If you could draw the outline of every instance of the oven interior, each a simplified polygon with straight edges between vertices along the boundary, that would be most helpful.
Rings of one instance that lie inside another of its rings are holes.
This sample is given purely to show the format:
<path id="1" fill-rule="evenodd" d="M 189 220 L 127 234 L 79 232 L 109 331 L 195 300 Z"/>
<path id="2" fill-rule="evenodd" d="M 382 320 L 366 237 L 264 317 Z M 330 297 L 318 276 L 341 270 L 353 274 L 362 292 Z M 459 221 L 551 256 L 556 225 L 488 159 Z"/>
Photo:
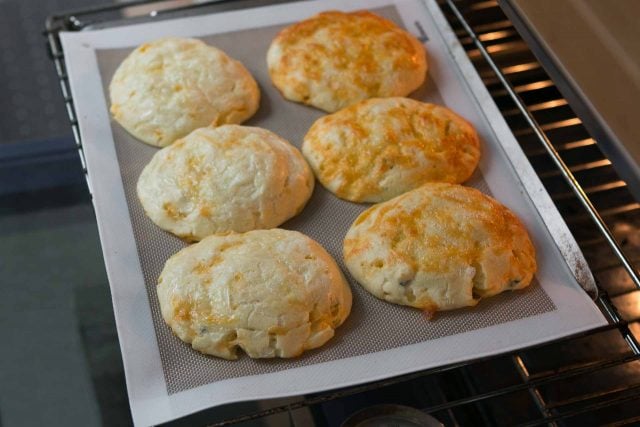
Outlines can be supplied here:
<path id="1" fill-rule="evenodd" d="M 619 426 L 640 423 L 640 283 L 628 273 L 640 257 L 640 206 L 574 112 L 495 1 L 442 1 L 438 3 L 523 149 L 579 244 L 596 278 L 600 293 L 596 302 L 609 321 L 609 325 L 578 336 L 491 358 L 429 370 L 374 383 L 292 399 L 264 402 L 247 412 L 243 406 L 226 416 L 213 409 L 170 424 L 176 425 L 297 425 L 338 426 L 354 412 L 377 405 L 393 403 L 413 407 L 431 415 L 446 425 L 550 425 L 567 426 L 600 425 Z M 64 68 L 64 56 L 57 32 L 115 23 L 221 10 L 266 3 L 240 0 L 177 6 L 159 2 L 133 2 L 150 6 L 154 13 L 122 20 L 122 4 L 57 15 L 48 19 L 46 33 L 50 55 L 55 64 L 81 159 L 82 147 Z M 614 238 L 620 250 L 616 250 L 576 194 L 582 191 Z M 549 152 L 555 151 L 567 169 L 559 168 Z M 539 126 L 532 125 L 520 108 L 525 108 Z M 551 143 L 552 151 L 545 147 L 545 139 Z"/>

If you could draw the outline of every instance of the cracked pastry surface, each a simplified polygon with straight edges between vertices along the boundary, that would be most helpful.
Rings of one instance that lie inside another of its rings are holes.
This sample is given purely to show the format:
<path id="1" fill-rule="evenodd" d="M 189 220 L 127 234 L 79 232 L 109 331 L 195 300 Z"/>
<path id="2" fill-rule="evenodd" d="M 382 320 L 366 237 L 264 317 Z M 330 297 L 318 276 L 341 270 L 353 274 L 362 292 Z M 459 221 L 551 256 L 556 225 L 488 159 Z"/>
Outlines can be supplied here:
<path id="1" fill-rule="evenodd" d="M 357 281 L 368 291 L 377 297 L 393 303 L 411 306 L 432 312 L 476 305 L 479 300 L 505 291 L 525 288 L 530 284 L 536 270 L 535 250 L 526 230 L 518 218 L 508 209 L 493 199 L 474 189 L 458 185 L 439 183 L 430 183 L 366 210 L 354 222 L 345 237 L 343 250 L 346 266 Z"/>
<path id="2" fill-rule="evenodd" d="M 227 359 L 236 359 L 238 347 L 253 358 L 295 357 L 310 349 L 320 347 L 334 336 L 334 330 L 343 323 L 350 313 L 352 297 L 350 288 L 332 257 L 315 241 L 298 232 L 278 229 L 252 231 L 242 234 L 214 235 L 182 250 L 168 260 L 159 278 L 157 291 L 163 318 L 177 336 L 200 352 Z"/>
<path id="3" fill-rule="evenodd" d="M 313 174 L 299 151 L 285 140 L 265 129 L 236 125 L 199 128 L 184 138 L 158 151 L 142 172 L 137 182 L 137 194 L 145 212 L 156 225 L 188 241 L 197 241 L 211 234 L 234 231 L 238 232 L 275 227 L 302 211 L 313 190 L 314 184 Z"/>
<path id="4" fill-rule="evenodd" d="M 280 32 L 273 41 L 267 53 L 267 65 L 272 81 L 286 99 L 307 104 L 329 112 L 333 112 L 361 100 L 374 97 L 405 96 L 420 87 L 426 78 L 427 62 L 424 46 L 412 35 L 390 21 L 367 11 L 348 12 L 328 11 L 287 27 Z"/>
<path id="5" fill-rule="evenodd" d="M 179 38 L 164 38 L 140 45 L 123 61 L 115 72 L 109 87 L 112 115 L 131 135 L 148 144 L 163 147 L 186 135 L 195 129 L 204 126 L 242 123 L 254 114 L 258 108 L 260 95 L 257 84 L 247 69 L 238 61 L 231 58 L 222 51 L 199 40 Z"/>
<path id="6" fill-rule="evenodd" d="M 379 202 L 387 200 L 428 182 L 462 183 L 470 177 L 477 166 L 480 156 L 480 147 L 478 135 L 471 124 L 447 108 L 406 98 L 395 97 L 365 100 L 337 112 L 318 119 L 305 136 L 302 151 L 318 179 L 327 189 L 343 199 L 358 202 Z"/>

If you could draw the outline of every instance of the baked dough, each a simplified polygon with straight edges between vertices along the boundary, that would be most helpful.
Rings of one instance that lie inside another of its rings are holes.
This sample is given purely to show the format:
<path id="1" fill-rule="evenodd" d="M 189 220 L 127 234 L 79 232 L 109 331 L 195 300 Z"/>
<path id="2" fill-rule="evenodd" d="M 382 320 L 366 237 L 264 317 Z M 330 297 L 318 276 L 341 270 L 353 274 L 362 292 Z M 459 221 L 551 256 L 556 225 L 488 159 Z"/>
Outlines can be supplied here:
<path id="1" fill-rule="evenodd" d="M 385 201 L 428 182 L 462 183 L 470 177 L 477 166 L 480 156 L 479 138 L 473 126 L 447 108 L 410 99 L 397 97 L 365 100 L 316 121 L 305 136 L 302 151 L 319 181 L 329 190 L 341 198 L 357 202 L 378 202 Z"/>
<path id="2" fill-rule="evenodd" d="M 235 125 L 198 128 L 186 137 L 157 152 L 141 173 L 137 186 L 138 196 L 147 215 L 158 226 L 188 241 L 199 240 L 211 234 L 233 231 L 237 232 L 276 227 L 301 211 L 312 193 L 314 182 L 313 174 L 299 151 L 285 140 L 265 129 Z"/>
<path id="3" fill-rule="evenodd" d="M 493 199 L 472 188 L 452 184 L 430 183 L 384 203 L 375 205 L 361 214 L 349 229 L 344 241 L 344 257 L 347 268 L 358 282 L 368 291 L 377 297 L 393 303 L 420 308 L 430 313 L 475 305 L 482 298 L 493 296 L 507 290 L 522 289 L 529 285 L 536 270 L 535 250 L 525 228 L 514 214 Z"/>
<path id="4" fill-rule="evenodd" d="M 252 231 L 242 234 L 215 235 L 182 250 L 168 260 L 159 278 L 157 291 L 163 318 L 178 337 L 200 352 L 227 359 L 236 359 L 238 346 L 252 358 L 289 357 L 299 356 L 303 351 L 319 347 L 333 337 L 335 329 L 342 324 L 350 313 L 352 297 L 350 288 L 332 257 L 317 242 L 298 232 L 278 229 Z"/>
<path id="5" fill-rule="evenodd" d="M 223 51 L 194 39 L 165 38 L 143 44 L 133 51 L 118 67 L 109 86 L 112 115 L 130 134 L 144 142 L 156 146 L 166 146 L 196 129 L 204 126 L 242 123 L 254 114 L 258 108 L 260 94 L 257 84 L 249 72 L 240 62 L 229 57 Z"/>
<path id="6" fill-rule="evenodd" d="M 307 104 L 329 112 L 333 112 L 361 100 L 374 97 L 405 96 L 421 86 L 426 77 L 427 63 L 424 47 L 416 38 L 390 21 L 366 11 L 347 13 L 329 10 L 283 29 L 272 42 L 267 54 L 267 64 L 272 81 L 286 99 Z"/>

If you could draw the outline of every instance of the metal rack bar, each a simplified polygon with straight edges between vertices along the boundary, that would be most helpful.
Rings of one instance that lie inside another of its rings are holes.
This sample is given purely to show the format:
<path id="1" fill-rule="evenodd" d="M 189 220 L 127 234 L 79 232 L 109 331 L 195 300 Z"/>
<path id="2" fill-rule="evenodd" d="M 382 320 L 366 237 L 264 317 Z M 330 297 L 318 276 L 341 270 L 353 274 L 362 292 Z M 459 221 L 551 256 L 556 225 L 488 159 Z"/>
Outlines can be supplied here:
<path id="1" fill-rule="evenodd" d="M 627 397 L 609 399 L 567 412 L 562 414 L 546 417 L 545 418 L 525 423 L 519 424 L 518 427 L 530 427 L 547 424 L 576 416 L 582 414 L 590 412 L 617 404 L 629 402 L 638 399 L 638 395 L 625 396 Z"/>
<path id="2" fill-rule="evenodd" d="M 580 375 L 621 365 L 638 360 L 640 360 L 640 356 L 634 354 L 616 359 L 612 359 L 599 363 L 573 369 L 557 374 L 552 374 L 546 377 L 531 380 L 524 383 L 518 384 L 487 392 L 428 407 L 422 409 L 426 412 L 437 412 L 446 409 L 493 398 L 520 391 L 525 391 L 529 389 L 552 383 L 556 381 L 566 379 Z"/>
<path id="3" fill-rule="evenodd" d="M 82 170 L 90 197 L 92 197 L 92 188 L 88 176 L 86 162 L 82 145 L 79 128 L 68 79 L 66 75 L 66 69 L 64 61 L 64 56 L 58 35 L 61 28 L 56 25 L 54 30 L 54 19 L 48 18 L 46 22 L 46 34 L 48 43 L 47 46 L 49 54 L 55 65 L 58 74 L 65 105 L 72 129 L 74 139 L 81 164 Z"/>
<path id="4" fill-rule="evenodd" d="M 552 415 L 550 411 L 547 407 L 545 402 L 537 386 L 529 386 L 528 391 L 532 398 L 538 409 L 543 415 L 546 419 Z M 526 364 L 519 355 L 512 355 L 512 362 L 515 366 L 523 382 L 526 384 L 531 382 L 529 374 L 526 368 Z M 551 424 L 555 426 L 555 422 Z"/>
<path id="5" fill-rule="evenodd" d="M 63 12 L 58 14 L 52 15 L 50 19 L 55 20 L 66 20 L 71 17 L 94 14 L 116 10 L 120 10 L 127 7 L 132 7 L 142 5 L 146 5 L 154 3 L 164 3 L 172 0 L 132 0 L 118 5 L 110 4 L 106 4 L 102 6 L 90 7 L 67 12 Z M 51 31 L 48 27 L 46 31 Z"/>

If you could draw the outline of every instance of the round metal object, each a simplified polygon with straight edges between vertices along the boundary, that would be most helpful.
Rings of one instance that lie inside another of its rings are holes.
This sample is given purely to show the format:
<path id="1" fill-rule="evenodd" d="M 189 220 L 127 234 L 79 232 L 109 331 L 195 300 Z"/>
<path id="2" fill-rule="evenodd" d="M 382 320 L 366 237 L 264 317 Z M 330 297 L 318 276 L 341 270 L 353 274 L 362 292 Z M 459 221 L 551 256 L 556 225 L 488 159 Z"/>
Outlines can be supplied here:
<path id="1" fill-rule="evenodd" d="M 341 427 L 445 427 L 437 419 L 421 411 L 411 407 L 401 405 L 389 404 L 370 406 L 351 415 L 342 423 Z"/>

